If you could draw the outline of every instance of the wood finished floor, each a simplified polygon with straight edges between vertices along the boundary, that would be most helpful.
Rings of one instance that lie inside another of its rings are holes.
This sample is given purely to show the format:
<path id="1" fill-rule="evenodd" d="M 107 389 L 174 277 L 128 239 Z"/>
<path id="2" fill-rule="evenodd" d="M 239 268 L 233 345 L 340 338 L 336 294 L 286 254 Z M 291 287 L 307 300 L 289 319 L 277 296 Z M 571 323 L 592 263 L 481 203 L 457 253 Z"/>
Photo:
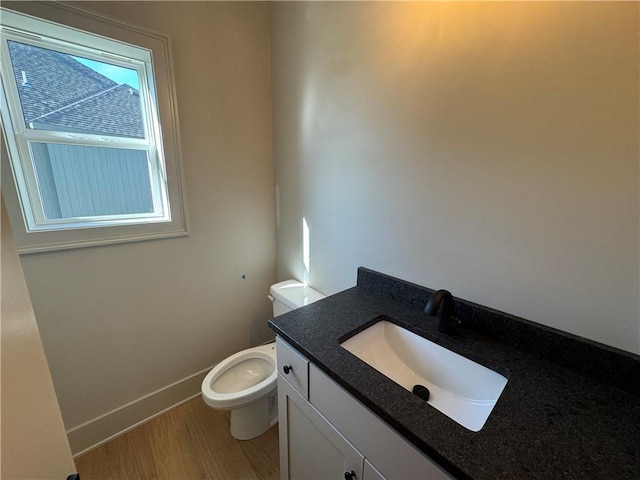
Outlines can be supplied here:
<path id="1" fill-rule="evenodd" d="M 260 437 L 247 441 L 239 441 L 233 438 L 229 431 L 229 413 L 212 410 L 200 398 L 196 398 L 75 459 L 76 467 L 82 480 L 146 480 L 229 479 L 274 480 L 279 478 L 278 434 L 277 424 Z"/>

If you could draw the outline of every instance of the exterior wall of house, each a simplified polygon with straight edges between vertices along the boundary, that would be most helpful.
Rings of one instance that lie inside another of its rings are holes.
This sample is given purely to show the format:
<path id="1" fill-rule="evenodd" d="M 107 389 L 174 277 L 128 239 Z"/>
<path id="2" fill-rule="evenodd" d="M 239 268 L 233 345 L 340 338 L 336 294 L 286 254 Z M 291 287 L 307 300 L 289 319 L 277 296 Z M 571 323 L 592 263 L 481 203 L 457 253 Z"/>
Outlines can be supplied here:
<path id="1" fill-rule="evenodd" d="M 146 151 L 127 149 L 113 149 L 94 147 L 39 143 L 34 143 L 32 149 L 45 211 L 47 218 L 64 218 L 83 216 L 118 214 L 145 213 L 153 211 L 153 200 L 150 184 L 149 166 Z"/>
<path id="2" fill-rule="evenodd" d="M 190 228 L 188 237 L 25 255 L 21 259 L 72 449 L 76 453 L 197 392 L 206 371 L 228 355 L 273 337 L 267 326 L 272 307 L 266 296 L 275 278 L 275 225 L 271 119 L 269 11 L 267 3 L 223 2 L 85 2 L 86 7 L 171 36 Z"/>

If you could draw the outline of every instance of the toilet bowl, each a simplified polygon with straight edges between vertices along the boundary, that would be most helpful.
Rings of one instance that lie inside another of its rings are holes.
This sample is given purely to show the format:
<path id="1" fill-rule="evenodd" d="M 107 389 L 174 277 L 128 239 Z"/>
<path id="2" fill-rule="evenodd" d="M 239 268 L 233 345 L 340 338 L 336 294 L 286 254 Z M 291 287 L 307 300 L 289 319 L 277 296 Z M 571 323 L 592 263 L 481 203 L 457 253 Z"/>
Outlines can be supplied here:
<path id="1" fill-rule="evenodd" d="M 205 377 L 201 386 L 202 397 L 207 405 L 217 410 L 227 410 L 231 411 L 230 428 L 233 437 L 240 440 L 247 440 L 259 436 L 277 422 L 277 385 L 276 346 L 273 342 L 268 344 L 243 350 L 227 358 L 214 367 Z M 277 316 L 321 299 L 325 296 L 295 280 L 288 280 L 271 286 L 269 298 L 273 304 L 273 315 Z"/>
<path id="2" fill-rule="evenodd" d="M 275 342 L 265 345 L 247 349 L 233 355 L 221 362 L 208 373 L 203 381 L 201 391 L 205 403 L 214 409 L 231 411 L 231 433 L 233 437 L 243 441 L 260 435 L 277 422 L 277 399 L 276 392 L 277 375 Z"/>

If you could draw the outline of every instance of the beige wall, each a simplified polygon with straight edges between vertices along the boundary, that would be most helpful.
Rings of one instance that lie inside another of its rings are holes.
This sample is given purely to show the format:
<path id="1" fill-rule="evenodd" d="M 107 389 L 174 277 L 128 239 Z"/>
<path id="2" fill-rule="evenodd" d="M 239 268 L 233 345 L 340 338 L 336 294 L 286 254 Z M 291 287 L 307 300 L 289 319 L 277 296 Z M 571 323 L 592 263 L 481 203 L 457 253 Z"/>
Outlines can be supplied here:
<path id="1" fill-rule="evenodd" d="M 280 225 L 277 233 L 278 277 L 302 276 L 301 221 L 305 216 L 310 230 L 310 283 L 327 294 L 354 285 L 356 268 L 362 265 L 433 288 L 448 288 L 454 295 L 640 354 L 639 281 L 639 4 L 611 2 L 521 2 L 317 3 L 280 3 L 272 5 L 272 56 L 276 181 L 280 191 Z"/>
<path id="2" fill-rule="evenodd" d="M 59 408 L 23 274 L 4 206 L 2 201 L 1 224 L 1 349 L 1 385 L 0 389 L 2 401 L 0 422 L 2 426 L 0 443 L 1 447 L 0 456 L 1 461 L 0 478 L 7 480 L 48 479 L 64 479 L 75 471 Z"/>
<path id="3" fill-rule="evenodd" d="M 266 325 L 272 310 L 266 295 L 275 278 L 275 230 L 271 116 L 269 11 L 266 3 L 168 2 L 87 2 L 87 7 L 169 35 L 172 41 L 186 188 L 191 233 L 189 237 L 21 256 L 22 262 L 67 429 L 91 430 L 93 419 L 123 407 L 127 411 L 117 418 L 96 419 L 100 432 L 73 431 L 70 436 L 75 453 L 111 432 L 120 423 L 125 427 L 183 397 L 199 392 L 199 373 L 236 351 L 268 340 L 273 335 Z M 143 407 L 128 404 L 191 376 L 187 389 L 156 401 L 143 398 Z"/>
<path id="4" fill-rule="evenodd" d="M 334 3 L 156 2 L 85 2 L 90 8 L 166 33 L 172 38 L 191 236 L 184 238 L 30 255 L 21 258 L 66 427 L 76 432 L 99 423 L 118 425 L 108 413 L 124 409 L 132 413 L 119 419 L 129 425 L 148 414 L 147 403 L 136 401 L 185 378 L 192 378 L 231 353 L 269 338 L 267 288 L 276 278 L 302 277 L 301 220 L 307 218 L 311 234 L 311 284 L 328 294 L 354 285 L 356 267 L 363 265 L 435 288 L 449 288 L 455 295 L 635 352 L 640 352 L 639 296 L 638 79 L 638 4 L 629 3 Z M 277 233 L 278 276 L 275 269 L 272 137 L 280 196 L 280 226 Z M 89 445 L 106 428 L 77 442 L 75 452 Z M 272 13 L 273 62 L 270 67 L 269 7 Z M 274 133 L 271 129 L 271 93 L 274 101 Z M 152 406 L 162 408 L 163 396 Z"/>

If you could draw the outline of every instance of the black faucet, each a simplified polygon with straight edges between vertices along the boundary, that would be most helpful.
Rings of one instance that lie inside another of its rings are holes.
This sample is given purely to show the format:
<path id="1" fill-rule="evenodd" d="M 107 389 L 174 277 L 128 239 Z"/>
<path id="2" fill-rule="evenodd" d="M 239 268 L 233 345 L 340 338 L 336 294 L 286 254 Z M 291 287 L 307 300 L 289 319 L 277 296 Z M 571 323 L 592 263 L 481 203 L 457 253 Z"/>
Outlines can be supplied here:
<path id="1" fill-rule="evenodd" d="M 451 334 L 456 334 L 456 327 L 461 323 L 454 315 L 454 303 L 452 294 L 446 290 L 439 290 L 434 293 L 427 303 L 424 310 L 429 315 L 434 316 L 438 313 L 439 324 L 438 325 L 438 330 L 444 333 Z"/>

